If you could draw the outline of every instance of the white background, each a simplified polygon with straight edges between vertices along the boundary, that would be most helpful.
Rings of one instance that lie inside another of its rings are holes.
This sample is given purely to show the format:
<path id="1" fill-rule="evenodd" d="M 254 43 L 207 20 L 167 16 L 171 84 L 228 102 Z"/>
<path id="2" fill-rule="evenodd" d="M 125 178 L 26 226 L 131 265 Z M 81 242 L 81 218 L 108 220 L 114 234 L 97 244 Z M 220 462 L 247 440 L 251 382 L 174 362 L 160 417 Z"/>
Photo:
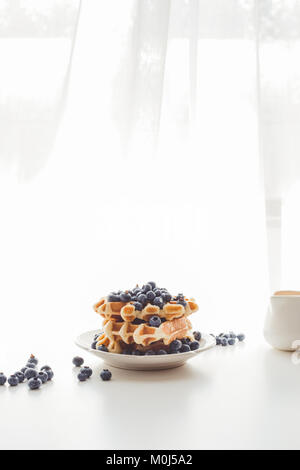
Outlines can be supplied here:
<path id="1" fill-rule="evenodd" d="M 273 413 L 278 415 L 279 394 L 269 398 L 271 387 L 278 387 L 278 375 L 266 372 L 279 361 L 286 373 L 288 388 L 298 384 L 297 368 L 263 346 L 262 329 L 270 288 L 297 288 L 299 248 L 297 156 L 291 141 L 297 146 L 298 96 L 297 35 L 287 35 L 298 7 L 297 2 L 229 2 L 225 8 L 220 2 L 101 2 L 93 0 L 80 2 L 21 2 L 16 7 L 0 1 L 4 22 L 0 24 L 0 155 L 1 159 L 0 186 L 0 335 L 0 366 L 7 374 L 22 366 L 32 351 L 54 367 L 57 379 L 38 395 L 22 390 L 1 389 L 0 407 L 8 413 L 1 429 L 1 447 L 170 447 L 259 446 L 258 429 L 274 429 L 271 437 L 261 442 L 266 446 L 295 445 L 271 425 Z M 149 280 L 197 299 L 200 309 L 193 322 L 201 331 L 244 330 L 249 341 L 244 349 L 208 352 L 191 368 L 156 374 L 114 372 L 115 381 L 106 388 L 95 378 L 94 385 L 77 386 L 71 368 L 71 359 L 76 352 L 72 339 L 82 331 L 100 327 L 100 319 L 93 313 L 92 304 L 112 290 L 130 287 Z M 157 406 L 157 416 L 166 414 L 165 422 L 175 429 L 174 408 L 183 407 L 178 421 L 186 428 L 185 438 L 175 433 L 161 441 L 156 435 L 157 419 L 144 434 L 135 432 L 137 421 L 146 407 L 146 417 Z M 286 393 L 290 404 L 279 412 L 282 421 L 291 417 L 293 398 Z M 276 28 L 283 10 L 287 16 L 286 30 Z M 225 430 L 230 416 L 237 429 L 228 435 Z M 265 203 L 276 212 L 268 214 L 266 231 Z M 9 416 L 21 417 L 17 430 Z M 198 436 L 198 424 L 203 419 L 205 425 Z M 216 415 L 223 423 L 218 429 Z M 163 404 L 173 392 L 176 396 Z M 134 421 L 129 420 L 134 407 Z"/>

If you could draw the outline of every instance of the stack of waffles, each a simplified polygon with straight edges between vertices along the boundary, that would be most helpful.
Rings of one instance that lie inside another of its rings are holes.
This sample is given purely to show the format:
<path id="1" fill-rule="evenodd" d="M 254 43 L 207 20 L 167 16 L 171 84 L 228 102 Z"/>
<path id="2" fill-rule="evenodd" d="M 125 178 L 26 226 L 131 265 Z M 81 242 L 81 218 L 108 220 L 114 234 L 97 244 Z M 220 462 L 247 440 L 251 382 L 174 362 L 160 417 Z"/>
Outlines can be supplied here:
<path id="1" fill-rule="evenodd" d="M 94 305 L 94 310 L 103 318 L 102 331 L 96 338 L 93 348 L 116 353 L 123 353 L 125 354 L 154 352 L 163 350 L 169 353 L 169 345 L 175 340 L 185 339 L 188 341 L 194 341 L 191 323 L 189 319 L 190 315 L 198 310 L 198 307 L 194 300 L 184 297 L 175 297 L 169 296 L 168 301 L 158 302 L 145 301 L 143 305 L 138 302 L 132 301 L 123 301 L 120 299 L 128 298 L 128 293 L 127 296 L 110 296 L 102 298 L 98 303 Z"/>

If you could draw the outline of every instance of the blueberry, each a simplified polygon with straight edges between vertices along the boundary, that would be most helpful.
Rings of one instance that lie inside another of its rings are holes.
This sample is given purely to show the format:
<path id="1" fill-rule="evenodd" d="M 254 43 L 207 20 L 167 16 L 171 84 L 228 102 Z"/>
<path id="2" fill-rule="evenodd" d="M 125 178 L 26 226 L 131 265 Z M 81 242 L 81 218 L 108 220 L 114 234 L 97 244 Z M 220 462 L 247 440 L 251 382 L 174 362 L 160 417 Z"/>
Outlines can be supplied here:
<path id="1" fill-rule="evenodd" d="M 144 294 L 139 294 L 137 298 L 138 302 L 142 304 L 143 305 L 145 305 L 147 302 L 147 296 Z"/>
<path id="2" fill-rule="evenodd" d="M 190 346 L 186 344 L 182 344 L 182 348 L 181 346 L 180 351 L 182 353 L 191 351 L 191 350 Z"/>
<path id="3" fill-rule="evenodd" d="M 110 302 L 119 302 L 120 300 L 120 295 L 114 294 L 110 294 L 107 299 L 109 303 Z"/>
<path id="4" fill-rule="evenodd" d="M 73 358 L 72 362 L 76 367 L 80 367 L 84 362 L 84 359 L 80 357 L 77 356 Z"/>
<path id="5" fill-rule="evenodd" d="M 229 337 L 232 338 L 234 338 L 235 340 L 236 336 L 234 333 L 235 332 L 230 331 L 229 333 Z"/>
<path id="6" fill-rule="evenodd" d="M 142 287 L 142 291 L 145 293 L 147 293 L 147 292 L 152 290 L 152 285 L 147 283 L 147 284 Z"/>
<path id="7" fill-rule="evenodd" d="M 94 350 L 96 349 L 97 341 L 94 341 L 91 345 L 91 349 L 95 349 Z"/>
<path id="8" fill-rule="evenodd" d="M 102 344 L 103 345 L 98 346 L 97 349 L 98 350 L 104 352 L 108 352 L 108 350 L 106 346 Z"/>
<path id="9" fill-rule="evenodd" d="M 124 350 L 123 348 L 122 354 L 127 355 L 131 355 L 132 352 L 130 348 L 125 348 Z"/>
<path id="10" fill-rule="evenodd" d="M 200 345 L 198 341 L 192 341 L 189 346 L 190 346 L 191 351 L 192 350 L 196 350 L 199 349 Z"/>
<path id="11" fill-rule="evenodd" d="M 130 294 L 125 292 L 126 293 L 122 293 L 120 296 L 120 300 L 123 302 L 127 302 L 131 301 L 131 296 Z"/>
<path id="12" fill-rule="evenodd" d="M 38 373 L 35 369 L 29 368 L 28 367 L 24 374 L 25 378 L 28 380 L 32 378 L 35 378 L 38 374 Z"/>
<path id="13" fill-rule="evenodd" d="M 155 292 L 155 296 L 157 297 L 161 297 L 162 294 L 160 289 L 157 289 L 153 292 Z"/>
<path id="14" fill-rule="evenodd" d="M 163 308 L 164 304 L 162 297 L 155 297 L 154 301 L 153 299 L 153 304 L 157 306 L 161 309 Z"/>
<path id="15" fill-rule="evenodd" d="M 145 321 L 145 320 L 137 318 L 135 318 L 133 322 L 131 323 L 135 325 L 139 325 L 146 322 Z"/>
<path id="16" fill-rule="evenodd" d="M 26 369 L 27 368 L 35 369 L 36 365 L 33 363 L 27 363 L 26 365 Z"/>
<path id="17" fill-rule="evenodd" d="M 161 325 L 161 321 L 160 317 L 156 316 L 152 316 L 149 321 L 149 325 L 153 327 L 159 327 Z"/>
<path id="18" fill-rule="evenodd" d="M 38 379 L 41 380 L 42 383 L 46 383 L 48 379 L 48 376 L 46 372 L 42 371 L 40 371 L 37 376 Z"/>
<path id="19" fill-rule="evenodd" d="M 224 347 L 228 345 L 228 342 L 226 338 L 222 337 L 221 341 L 221 345 Z"/>
<path id="20" fill-rule="evenodd" d="M 237 335 L 238 340 L 241 342 L 245 339 L 245 335 L 241 333 Z"/>
<path id="21" fill-rule="evenodd" d="M 155 353 L 158 355 L 165 355 L 168 353 L 164 350 L 162 349 L 160 350 L 159 350 Z"/>
<path id="22" fill-rule="evenodd" d="M 104 369 L 100 374 L 101 379 L 104 381 L 108 381 L 110 380 L 112 376 L 111 372 L 107 369 Z"/>
<path id="23" fill-rule="evenodd" d="M 144 354 L 142 351 L 138 350 L 134 350 L 132 354 L 138 356 L 143 356 Z"/>
<path id="24" fill-rule="evenodd" d="M 17 386 L 19 383 L 18 377 L 14 374 L 13 374 L 8 378 L 8 382 L 10 386 Z"/>
<path id="25" fill-rule="evenodd" d="M 181 339 L 182 344 L 188 344 L 188 346 L 191 342 L 190 338 L 186 337 L 188 338 L 185 338 Z"/>
<path id="26" fill-rule="evenodd" d="M 166 303 L 171 301 L 172 297 L 169 293 L 165 292 L 162 292 L 161 296 L 164 302 L 166 302 Z"/>
<path id="27" fill-rule="evenodd" d="M 30 363 L 32 363 L 36 365 L 38 364 L 38 359 L 36 359 L 34 355 L 31 354 L 31 355 L 27 362 Z"/>
<path id="28" fill-rule="evenodd" d="M 138 300 L 138 302 L 134 302 L 133 304 L 135 308 L 135 310 L 140 311 L 142 311 L 143 307 L 142 302 L 141 304 Z"/>
<path id="29" fill-rule="evenodd" d="M 86 378 L 90 378 L 93 372 L 91 368 L 87 366 L 84 366 L 80 371 L 81 374 L 84 374 L 88 377 Z"/>
<path id="30" fill-rule="evenodd" d="M 46 365 L 44 366 L 39 370 L 46 371 L 52 370 L 50 366 Z"/>
<path id="31" fill-rule="evenodd" d="M 14 374 L 15 375 L 16 375 L 19 381 L 19 383 L 22 383 L 23 382 L 25 378 L 24 373 L 23 373 L 19 371 Z"/>
<path id="32" fill-rule="evenodd" d="M 32 378 L 28 381 L 28 385 L 31 390 L 35 390 L 39 389 L 42 384 L 42 381 L 40 379 L 36 377 L 37 378 Z"/>
<path id="33" fill-rule="evenodd" d="M 201 333 L 198 331 L 194 331 L 193 334 L 194 338 L 196 341 L 200 341 L 201 339 Z"/>
<path id="34" fill-rule="evenodd" d="M 146 295 L 148 300 L 151 301 L 155 298 L 155 293 L 151 290 L 147 292 Z"/>
<path id="35" fill-rule="evenodd" d="M 178 301 L 177 299 L 177 304 L 183 305 L 184 307 L 188 304 L 187 303 L 184 299 L 179 299 Z"/>
<path id="36" fill-rule="evenodd" d="M 156 287 L 156 283 L 151 281 L 146 284 L 152 285 L 151 286 L 152 290 L 154 290 Z"/>
<path id="37" fill-rule="evenodd" d="M 175 341 L 171 342 L 170 347 L 170 351 L 173 352 L 179 351 L 182 346 L 182 342 L 179 340 L 173 340 Z"/>
<path id="38" fill-rule="evenodd" d="M 234 345 L 235 343 L 235 339 L 233 338 L 229 338 L 228 341 L 229 346 L 230 345 Z"/>
<path id="39" fill-rule="evenodd" d="M 2 373 L 0 373 L 0 385 L 4 385 L 5 384 L 7 380 L 6 376 Z"/>
<path id="40" fill-rule="evenodd" d="M 229 335 L 227 334 L 223 334 L 222 337 L 228 339 L 229 337 Z"/>
<path id="41" fill-rule="evenodd" d="M 24 374 L 27 369 L 27 367 L 23 367 L 21 370 L 22 373 Z"/>
<path id="42" fill-rule="evenodd" d="M 51 381 L 54 375 L 53 371 L 52 370 L 51 368 L 50 370 L 44 371 L 47 373 L 48 379 L 46 380 Z"/>
<path id="43" fill-rule="evenodd" d="M 145 354 L 145 356 L 155 355 L 155 352 L 152 350 L 148 350 Z"/>
<path id="44" fill-rule="evenodd" d="M 77 375 L 78 380 L 81 382 L 82 382 L 86 381 L 88 377 L 87 376 L 87 375 L 81 372 Z"/>
<path id="45" fill-rule="evenodd" d="M 216 339 L 216 345 L 220 345 L 221 343 L 221 338 L 217 336 Z"/>

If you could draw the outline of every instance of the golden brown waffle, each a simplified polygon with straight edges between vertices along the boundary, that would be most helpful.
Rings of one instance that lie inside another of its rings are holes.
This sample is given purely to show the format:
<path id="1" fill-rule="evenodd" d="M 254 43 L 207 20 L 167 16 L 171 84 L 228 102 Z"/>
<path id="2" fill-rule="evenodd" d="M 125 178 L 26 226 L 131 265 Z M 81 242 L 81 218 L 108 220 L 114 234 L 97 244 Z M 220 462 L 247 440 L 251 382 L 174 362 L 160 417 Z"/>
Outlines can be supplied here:
<path id="1" fill-rule="evenodd" d="M 127 322 L 119 322 L 111 320 L 104 320 L 103 334 L 98 338 L 97 347 L 103 344 L 107 347 L 110 352 L 120 352 L 122 343 L 139 345 L 146 347 L 153 343 L 160 342 L 160 341 L 165 345 L 169 345 L 173 340 L 188 337 L 193 338 L 191 330 L 192 326 L 188 318 L 183 316 L 180 318 L 164 322 L 158 327 L 152 327 L 146 324 L 137 325 Z"/>
<path id="2" fill-rule="evenodd" d="M 162 310 L 157 306 L 149 304 L 141 311 L 136 310 L 132 303 L 114 302 L 109 302 L 103 297 L 94 307 L 94 310 L 104 318 L 107 319 L 113 319 L 118 320 L 121 316 L 125 322 L 131 322 L 138 318 L 147 321 L 154 315 L 156 315 L 169 321 L 183 316 L 187 316 L 197 311 L 199 306 L 191 299 L 185 298 L 186 306 L 184 306 L 173 301 L 166 303 Z"/>

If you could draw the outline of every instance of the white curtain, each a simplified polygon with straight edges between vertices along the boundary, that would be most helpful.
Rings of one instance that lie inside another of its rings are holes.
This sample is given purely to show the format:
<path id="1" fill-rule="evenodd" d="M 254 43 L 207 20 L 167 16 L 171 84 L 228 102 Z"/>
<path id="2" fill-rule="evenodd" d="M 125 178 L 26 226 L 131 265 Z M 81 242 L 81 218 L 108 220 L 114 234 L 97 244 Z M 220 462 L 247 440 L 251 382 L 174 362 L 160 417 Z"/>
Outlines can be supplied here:
<path id="1" fill-rule="evenodd" d="M 10 85 L 13 70 L 6 71 L 7 77 L 1 86 L 1 93 L 11 94 L 11 99 L 1 99 L 1 156 L 7 166 L 13 164 L 14 174 L 2 171 L 2 200 L 10 201 L 0 208 L 5 229 L 2 235 L 2 281 L 6 287 L 2 308 L 10 309 L 9 299 L 12 293 L 30 306 L 36 322 L 40 303 L 47 298 L 44 308 L 52 318 L 59 318 L 63 331 L 82 327 L 82 314 L 93 301 L 110 290 L 153 279 L 173 290 L 197 297 L 203 314 L 198 321 L 203 330 L 245 328 L 261 331 L 271 279 L 271 290 L 297 283 L 297 269 L 289 247 L 297 248 L 293 215 L 297 202 L 297 184 L 300 168 L 298 155 L 299 143 L 299 17 L 300 0 L 97 0 L 77 2 L 23 2 L 39 11 L 46 24 L 52 23 L 67 41 L 48 40 L 45 27 L 31 41 L 41 55 L 26 61 L 23 75 L 18 75 L 18 93 Z M 13 26 L 9 34 L 18 36 L 23 49 L 27 43 L 22 35 L 27 20 L 17 20 L 22 4 L 20 0 L 12 10 Z M 13 47 L 1 37 L 0 45 L 9 65 Z M 14 123 L 18 108 L 23 113 L 22 128 Z M 12 2 L 2 2 L 6 18 Z M 32 284 L 36 287 L 34 301 L 29 293 Z M 91 327 L 93 315 L 87 315 L 87 322 Z M 20 144 L 24 129 L 26 145 Z M 20 107 L 19 93 L 26 98 Z M 20 67 L 21 56 L 15 60 Z"/>

